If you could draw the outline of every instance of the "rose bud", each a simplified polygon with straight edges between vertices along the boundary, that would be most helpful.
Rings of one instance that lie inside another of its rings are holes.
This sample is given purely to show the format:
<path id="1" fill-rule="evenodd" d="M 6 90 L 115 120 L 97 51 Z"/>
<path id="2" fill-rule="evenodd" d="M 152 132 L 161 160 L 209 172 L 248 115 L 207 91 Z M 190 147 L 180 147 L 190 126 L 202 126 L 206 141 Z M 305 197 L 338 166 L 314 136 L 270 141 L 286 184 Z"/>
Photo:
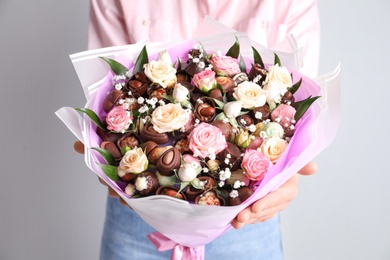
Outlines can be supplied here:
<path id="1" fill-rule="evenodd" d="M 199 89 L 203 92 L 207 93 L 212 89 L 216 88 L 217 84 L 217 82 L 215 78 L 216 75 L 214 71 L 210 70 L 204 70 L 200 72 L 195 74 L 192 80 L 193 84 Z"/>
<path id="2" fill-rule="evenodd" d="M 214 159 L 216 160 L 208 160 L 206 164 L 208 168 L 211 172 L 215 172 L 219 170 L 220 162 L 221 161 Z"/>
<path id="3" fill-rule="evenodd" d="M 223 108 L 224 112 L 226 116 L 226 117 L 231 118 L 235 118 L 240 114 L 242 106 L 242 102 L 240 101 L 233 101 L 226 103 Z"/>
<path id="4" fill-rule="evenodd" d="M 172 97 L 173 97 L 175 102 L 180 102 L 178 103 L 185 101 L 189 99 L 189 91 L 186 87 L 179 83 L 177 83 L 174 88 L 173 90 Z"/>
<path id="5" fill-rule="evenodd" d="M 224 93 L 226 93 L 234 89 L 235 85 L 235 81 L 232 78 L 223 76 L 220 76 L 216 78 L 216 82 L 221 86 Z"/>
<path id="6" fill-rule="evenodd" d="M 257 137 L 260 137 L 261 132 L 265 124 L 266 123 L 261 122 L 259 123 L 258 123 L 255 125 L 256 129 L 254 133 L 253 131 L 253 135 Z"/>
<path id="7" fill-rule="evenodd" d="M 235 144 L 241 148 L 243 149 L 247 147 L 251 142 L 252 141 L 252 137 L 249 133 L 249 132 L 245 130 L 241 130 L 237 136 L 235 140 Z"/>

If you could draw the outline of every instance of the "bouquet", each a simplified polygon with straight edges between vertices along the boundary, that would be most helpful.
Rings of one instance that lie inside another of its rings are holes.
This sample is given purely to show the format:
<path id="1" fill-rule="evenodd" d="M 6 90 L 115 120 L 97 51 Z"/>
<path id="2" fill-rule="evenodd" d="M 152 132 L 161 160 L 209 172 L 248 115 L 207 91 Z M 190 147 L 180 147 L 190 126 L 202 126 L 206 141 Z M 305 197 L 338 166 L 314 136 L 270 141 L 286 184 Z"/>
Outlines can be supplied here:
<path id="1" fill-rule="evenodd" d="M 226 50 L 209 50 L 197 41 L 187 41 L 176 44 L 157 44 L 152 53 L 147 49 L 154 44 L 138 44 L 126 46 L 131 52 L 125 52 L 112 59 L 106 56 L 96 57 L 107 64 L 108 75 L 94 85 L 88 94 L 86 107 L 77 109 L 63 108 L 56 113 L 85 145 L 85 156 L 87 165 L 120 195 L 144 220 L 159 232 L 150 235 L 151 241 L 162 250 L 171 248 L 189 255 L 201 257 L 203 246 L 230 229 L 230 221 L 243 209 L 285 182 L 330 142 L 335 133 L 324 134 L 323 124 L 328 123 L 331 115 L 326 113 L 327 99 L 326 93 L 318 84 L 296 71 L 287 69 L 278 55 L 274 52 L 273 63 L 264 63 L 260 53 L 255 47 L 251 47 L 252 57 L 245 57 L 240 50 L 240 39 L 236 36 L 232 46 Z M 335 78 L 339 71 L 324 77 L 323 83 Z M 82 112 L 83 118 L 76 111 Z"/>

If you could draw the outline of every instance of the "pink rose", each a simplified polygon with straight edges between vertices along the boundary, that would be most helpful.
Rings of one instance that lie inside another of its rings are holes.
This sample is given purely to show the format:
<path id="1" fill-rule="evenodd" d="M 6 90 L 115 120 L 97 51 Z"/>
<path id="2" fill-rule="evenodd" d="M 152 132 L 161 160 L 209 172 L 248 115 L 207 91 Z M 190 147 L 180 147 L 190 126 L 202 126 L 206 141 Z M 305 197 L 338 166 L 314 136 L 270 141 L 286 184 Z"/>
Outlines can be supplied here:
<path id="1" fill-rule="evenodd" d="M 202 122 L 192 131 L 188 137 L 189 143 L 189 148 L 194 154 L 194 156 L 203 158 L 210 157 L 210 159 L 215 159 L 215 155 L 224 150 L 227 146 L 226 140 L 220 129 L 207 123 Z"/>
<path id="2" fill-rule="evenodd" d="M 214 71 L 210 70 L 204 70 L 194 75 L 193 80 L 193 84 L 202 91 L 205 92 L 209 92 L 209 91 L 217 86 L 216 78 L 215 77 L 216 75 Z"/>
<path id="3" fill-rule="evenodd" d="M 271 116 L 272 121 L 277 122 L 282 126 L 286 128 L 291 126 L 295 121 L 294 118 L 296 111 L 296 109 L 290 105 L 282 104 L 279 105 L 279 106 L 272 111 Z"/>
<path id="4" fill-rule="evenodd" d="M 128 129 L 128 128 L 132 122 L 132 118 L 129 112 L 121 106 L 116 106 L 111 110 L 109 111 L 106 117 L 107 129 L 116 132 L 123 132 Z"/>
<path id="5" fill-rule="evenodd" d="M 250 149 L 247 149 L 244 154 L 242 161 L 241 167 L 243 168 L 247 177 L 251 180 L 255 181 L 259 181 L 263 179 L 265 175 L 268 171 L 272 164 L 268 158 L 263 154 L 259 151 Z"/>
<path id="6" fill-rule="evenodd" d="M 239 65 L 239 63 L 237 59 L 227 56 L 212 55 L 210 62 L 213 66 L 215 71 L 216 71 L 219 76 L 232 76 L 241 72 Z"/>

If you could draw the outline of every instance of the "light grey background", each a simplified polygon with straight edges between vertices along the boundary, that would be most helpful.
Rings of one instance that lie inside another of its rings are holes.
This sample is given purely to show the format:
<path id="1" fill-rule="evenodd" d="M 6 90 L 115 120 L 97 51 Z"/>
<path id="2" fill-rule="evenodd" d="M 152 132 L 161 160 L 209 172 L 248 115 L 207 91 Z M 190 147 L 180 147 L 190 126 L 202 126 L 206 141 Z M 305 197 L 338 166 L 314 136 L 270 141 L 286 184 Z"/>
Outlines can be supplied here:
<path id="1" fill-rule="evenodd" d="M 53 113 L 62 106 L 80 107 L 84 104 L 83 94 L 68 55 L 86 49 L 86 40 L 88 1 L 73 0 L 61 1 L 41 0 L 37 1 L 1 0 L 0 5 L 0 80 L 1 90 L 0 101 L 1 120 L 0 193 L 0 260 L 97 259 L 104 216 L 106 191 L 84 164 L 83 157 L 76 154 L 72 147 L 74 137 Z M 315 159 L 321 167 L 314 176 L 300 178 L 299 195 L 282 214 L 282 222 L 286 260 L 370 259 L 381 260 L 390 259 L 390 209 L 389 205 L 390 191 L 387 187 L 390 180 L 388 164 L 389 146 L 389 117 L 387 105 L 390 95 L 388 79 L 390 54 L 389 47 L 390 4 L 388 0 L 357 1 L 335 0 L 319 0 L 322 25 L 321 73 L 333 70 L 340 60 L 342 67 L 341 113 L 342 120 L 337 138 L 334 143 Z"/>

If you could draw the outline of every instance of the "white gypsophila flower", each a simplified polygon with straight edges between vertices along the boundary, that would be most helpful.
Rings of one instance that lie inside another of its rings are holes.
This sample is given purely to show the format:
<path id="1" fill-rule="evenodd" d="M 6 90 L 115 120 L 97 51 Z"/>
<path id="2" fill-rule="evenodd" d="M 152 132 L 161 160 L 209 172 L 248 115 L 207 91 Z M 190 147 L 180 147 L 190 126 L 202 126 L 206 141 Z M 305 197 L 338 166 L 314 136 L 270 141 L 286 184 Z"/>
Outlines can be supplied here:
<path id="1" fill-rule="evenodd" d="M 239 196 L 237 195 L 239 195 L 237 190 L 232 190 L 229 194 L 229 195 L 231 198 L 235 198 Z"/>
<path id="2" fill-rule="evenodd" d="M 219 187 L 223 187 L 225 184 L 225 182 L 223 181 L 221 181 L 218 183 Z"/>
<path id="3" fill-rule="evenodd" d="M 262 119 L 262 113 L 258 111 L 258 112 L 255 113 L 255 118 L 258 119 Z"/>
<path id="4" fill-rule="evenodd" d="M 143 104 L 145 101 L 146 100 L 142 97 L 139 97 L 137 100 L 138 104 Z"/>
<path id="5" fill-rule="evenodd" d="M 249 131 L 254 132 L 256 131 L 256 126 L 253 124 L 252 123 L 249 127 Z"/>
<path id="6" fill-rule="evenodd" d="M 238 180 L 234 182 L 233 187 L 235 189 L 237 189 L 241 187 L 241 182 Z"/>

